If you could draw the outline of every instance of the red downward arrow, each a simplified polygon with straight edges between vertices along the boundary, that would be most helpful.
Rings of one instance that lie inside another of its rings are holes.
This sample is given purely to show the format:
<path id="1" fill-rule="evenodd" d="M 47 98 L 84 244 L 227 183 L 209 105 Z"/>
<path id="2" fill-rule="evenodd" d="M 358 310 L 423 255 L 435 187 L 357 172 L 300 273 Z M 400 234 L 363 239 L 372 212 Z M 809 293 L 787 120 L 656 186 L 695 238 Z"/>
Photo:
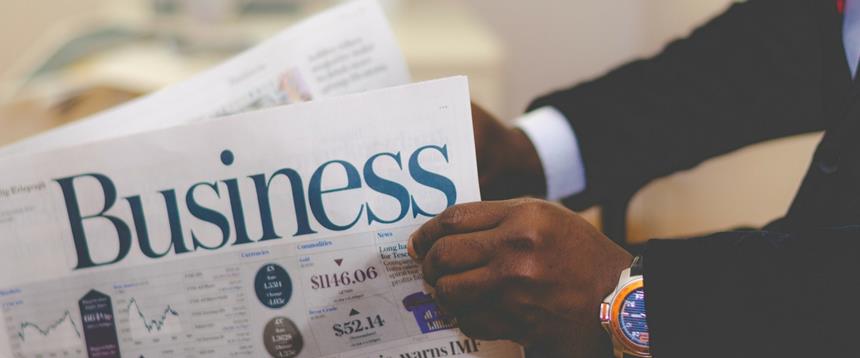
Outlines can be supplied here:
<path id="1" fill-rule="evenodd" d="M 341 266 L 341 265 L 343 261 L 343 260 L 341 257 L 340 259 L 336 259 L 334 260 L 337 265 L 340 266 Z"/>

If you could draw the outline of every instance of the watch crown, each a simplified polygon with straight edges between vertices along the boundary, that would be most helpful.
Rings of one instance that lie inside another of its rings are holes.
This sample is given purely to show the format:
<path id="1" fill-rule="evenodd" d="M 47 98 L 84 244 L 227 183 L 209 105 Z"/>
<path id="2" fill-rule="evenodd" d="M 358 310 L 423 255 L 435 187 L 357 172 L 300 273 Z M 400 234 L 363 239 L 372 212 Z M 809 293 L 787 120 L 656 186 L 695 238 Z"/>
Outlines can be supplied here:
<path id="1" fill-rule="evenodd" d="M 610 320 L 610 310 L 611 312 L 610 305 L 607 303 L 601 303 L 600 308 L 600 321 L 603 322 L 609 322 Z"/>

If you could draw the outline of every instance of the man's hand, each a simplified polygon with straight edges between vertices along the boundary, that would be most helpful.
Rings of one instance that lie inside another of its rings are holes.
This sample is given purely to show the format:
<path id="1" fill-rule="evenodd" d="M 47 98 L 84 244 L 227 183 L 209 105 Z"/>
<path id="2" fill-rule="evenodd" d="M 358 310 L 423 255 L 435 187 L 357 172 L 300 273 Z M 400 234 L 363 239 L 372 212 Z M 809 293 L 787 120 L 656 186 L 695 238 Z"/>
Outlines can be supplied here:
<path id="1" fill-rule="evenodd" d="M 523 196 L 534 196 L 543 197 L 546 192 L 546 181 L 540 159 L 534 147 L 529 139 L 521 130 L 507 127 L 487 112 L 473 103 L 472 107 L 473 125 L 475 136 L 477 159 L 482 197 L 489 200 L 505 199 Z"/>
<path id="2" fill-rule="evenodd" d="M 474 338 L 490 340 L 507 339 L 538 348 L 553 357 L 602 357 L 611 355 L 611 345 L 599 322 L 598 315 L 600 302 L 616 287 L 621 272 L 632 263 L 631 255 L 611 241 L 583 219 L 559 205 L 535 199 L 519 199 L 507 201 L 468 203 L 449 208 L 417 230 L 410 239 L 410 254 L 422 263 L 425 281 L 435 288 L 435 296 L 442 308 L 456 316 L 464 333 Z"/>

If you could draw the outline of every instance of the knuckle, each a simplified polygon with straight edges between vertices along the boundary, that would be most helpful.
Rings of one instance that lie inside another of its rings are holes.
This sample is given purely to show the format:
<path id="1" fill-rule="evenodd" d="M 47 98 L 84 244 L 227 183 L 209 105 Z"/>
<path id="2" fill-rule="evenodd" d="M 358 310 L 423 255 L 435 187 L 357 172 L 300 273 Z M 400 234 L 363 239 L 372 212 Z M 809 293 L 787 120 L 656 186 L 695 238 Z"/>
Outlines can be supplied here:
<path id="1" fill-rule="evenodd" d="M 434 244 L 433 249 L 436 262 L 440 264 L 453 253 L 452 250 L 452 246 L 450 238 L 446 237 L 439 240 Z"/>
<path id="2" fill-rule="evenodd" d="M 529 226 L 520 229 L 507 240 L 509 246 L 516 251 L 533 251 L 541 244 L 543 235 L 539 229 L 533 226 Z"/>
<path id="3" fill-rule="evenodd" d="M 515 199 L 514 203 L 518 208 L 522 209 L 536 207 L 534 206 L 540 205 L 546 201 L 530 197 L 523 197 L 521 198 Z"/>
<path id="4" fill-rule="evenodd" d="M 435 287 L 435 294 L 438 302 L 444 301 L 450 298 L 453 288 L 451 284 L 450 279 L 445 277 L 443 277 L 436 281 L 437 283 Z"/>
<path id="5" fill-rule="evenodd" d="M 518 236 L 509 240 L 508 243 L 509 247 L 515 251 L 524 252 L 533 251 L 537 245 L 537 241 L 529 237 L 523 236 Z"/>
<path id="6" fill-rule="evenodd" d="M 423 260 L 425 264 L 425 266 L 428 265 L 434 266 L 437 265 L 437 264 L 440 259 L 439 254 L 439 250 L 437 247 L 438 243 L 436 243 L 427 251 Z"/>
<path id="7" fill-rule="evenodd" d="M 519 198 L 516 207 L 519 211 L 530 214 L 539 214 L 546 213 L 553 210 L 555 208 L 555 204 L 547 201 L 534 198 Z"/>
<path id="8" fill-rule="evenodd" d="M 546 241 L 558 228 L 554 218 L 555 210 L 554 204 L 539 200 L 533 199 L 521 199 L 526 200 L 524 204 L 520 205 L 514 217 L 517 218 L 509 223 L 510 233 L 506 241 L 511 248 L 518 251 L 531 251 L 543 246 Z"/>
<path id="9" fill-rule="evenodd" d="M 436 269 L 436 265 L 431 256 L 432 255 L 428 255 L 424 260 L 421 265 L 422 265 L 422 272 L 424 281 L 431 286 L 436 286 L 438 278 L 436 274 L 437 270 Z"/>
<path id="10" fill-rule="evenodd" d="M 547 202 L 537 202 L 530 206 L 529 210 L 531 214 L 539 218 L 546 220 L 553 217 L 555 213 L 556 208 L 555 204 Z"/>
<path id="11" fill-rule="evenodd" d="M 518 199 L 519 201 L 512 210 L 514 217 L 519 218 L 520 221 L 534 223 L 540 223 L 541 219 L 545 219 L 545 217 L 542 213 L 544 209 L 542 208 L 547 204 L 542 201 L 530 198 L 525 198 L 521 199 Z"/>
<path id="12" fill-rule="evenodd" d="M 446 277 L 443 277 L 436 281 L 435 294 L 437 302 L 444 307 L 449 308 L 453 300 L 452 299 L 456 293 L 455 294 L 456 289 L 450 278 Z"/>
<path id="13" fill-rule="evenodd" d="M 522 210 L 530 205 L 530 204 L 533 199 L 532 198 L 524 197 L 520 197 L 522 198 L 517 198 L 510 201 L 511 207 L 512 210 L 517 211 Z"/>
<path id="14" fill-rule="evenodd" d="M 545 270 L 542 265 L 537 264 L 532 260 L 521 260 L 511 267 L 507 272 L 505 276 L 505 281 L 512 285 L 532 287 L 542 284 L 545 280 Z"/>
<path id="15" fill-rule="evenodd" d="M 451 252 L 451 246 L 450 242 L 446 239 L 442 239 L 433 244 L 425 257 L 426 264 L 432 265 L 432 269 L 439 270 L 445 271 L 447 267 L 446 263 Z"/>
<path id="16" fill-rule="evenodd" d="M 461 226 L 461 225 L 465 218 L 465 214 L 463 209 L 459 207 L 455 206 L 447 209 L 438 215 L 437 219 L 439 224 L 441 228 L 444 232 L 450 232 L 455 231 L 457 227 Z"/>
<path id="17" fill-rule="evenodd" d="M 485 240 L 475 239 L 469 239 L 467 240 L 462 240 L 461 244 L 462 244 L 465 249 L 473 252 L 480 253 L 485 253 L 488 251 L 487 247 L 487 243 Z M 453 255 L 454 250 L 451 249 Z"/>

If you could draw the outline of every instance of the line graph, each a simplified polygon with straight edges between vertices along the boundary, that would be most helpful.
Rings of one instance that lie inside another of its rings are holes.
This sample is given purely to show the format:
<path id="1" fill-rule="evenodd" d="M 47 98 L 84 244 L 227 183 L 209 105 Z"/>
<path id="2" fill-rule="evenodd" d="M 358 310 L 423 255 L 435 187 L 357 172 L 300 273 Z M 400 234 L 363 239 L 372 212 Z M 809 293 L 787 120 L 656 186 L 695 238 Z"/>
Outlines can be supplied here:
<path id="1" fill-rule="evenodd" d="M 143 357 L 179 357 L 187 347 L 181 348 L 189 342 L 194 326 L 192 322 L 194 316 L 189 306 L 184 279 L 184 272 L 166 273 L 159 271 L 159 274 L 146 274 L 138 272 L 134 279 L 114 282 L 112 294 L 115 298 L 117 325 L 123 356 Z"/>
<path id="2" fill-rule="evenodd" d="M 173 334 L 178 334 L 182 332 L 180 313 L 169 304 L 160 309 L 154 317 L 150 317 L 146 315 L 137 298 L 131 297 L 126 305 L 125 310 L 128 315 L 128 323 L 133 337 L 137 340 L 142 340 L 153 336 Z"/>
<path id="3" fill-rule="evenodd" d="M 70 310 L 65 310 L 61 317 L 50 320 L 22 320 L 18 326 L 15 334 L 19 341 L 21 349 L 26 352 L 40 352 L 62 350 L 66 350 L 80 348 L 83 344 L 82 334 L 77 322 Z M 50 322 L 46 324 L 43 322 Z"/>
<path id="4" fill-rule="evenodd" d="M 63 316 L 55 322 L 43 329 L 36 323 L 26 321 L 21 323 L 17 335 L 23 341 L 27 341 L 28 331 L 34 331 L 45 337 L 49 336 L 53 332 L 66 323 L 70 324 L 75 336 L 79 339 L 81 338 L 81 334 L 69 310 L 66 310 Z"/>

